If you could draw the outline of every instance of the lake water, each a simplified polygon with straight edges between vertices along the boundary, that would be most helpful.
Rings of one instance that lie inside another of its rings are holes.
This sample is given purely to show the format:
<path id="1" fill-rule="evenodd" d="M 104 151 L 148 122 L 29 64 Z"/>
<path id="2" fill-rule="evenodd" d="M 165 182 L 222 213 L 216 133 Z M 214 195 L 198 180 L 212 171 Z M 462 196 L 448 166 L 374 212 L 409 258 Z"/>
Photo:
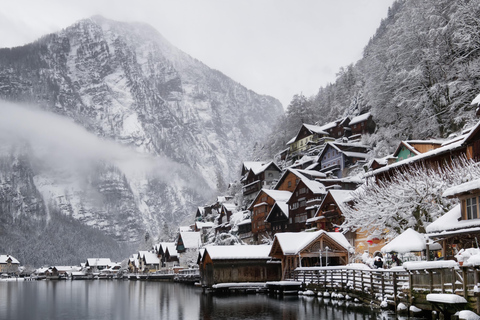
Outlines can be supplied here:
<path id="1" fill-rule="evenodd" d="M 222 297 L 203 294 L 201 289 L 183 284 L 163 282 L 125 281 L 99 280 L 90 281 L 66 281 L 0 282 L 0 319 L 16 320 L 43 319 L 47 320 L 82 319 L 108 320 L 113 319 L 165 319 L 169 320 L 186 319 L 207 319 L 211 320 L 222 319 L 262 320 L 271 319 L 332 319 L 339 320 L 406 319 L 406 317 L 398 317 L 391 312 L 375 313 L 368 309 L 350 302 L 331 300 L 308 297 L 287 296 L 283 298 L 271 297 L 265 294 L 233 295 Z"/>

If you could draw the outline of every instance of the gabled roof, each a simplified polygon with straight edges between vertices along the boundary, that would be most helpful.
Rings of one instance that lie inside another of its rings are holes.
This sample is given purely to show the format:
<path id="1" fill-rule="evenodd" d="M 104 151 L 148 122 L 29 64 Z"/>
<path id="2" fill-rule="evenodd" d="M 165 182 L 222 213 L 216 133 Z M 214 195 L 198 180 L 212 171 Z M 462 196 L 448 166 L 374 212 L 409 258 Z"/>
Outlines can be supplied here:
<path id="1" fill-rule="evenodd" d="M 252 210 L 254 205 L 260 198 L 263 193 L 272 198 L 275 202 L 280 201 L 284 201 L 282 202 L 288 201 L 288 200 L 291 196 L 292 193 L 290 191 L 280 190 L 268 189 L 262 188 L 257 194 L 255 198 L 250 204 L 248 207 L 248 210 Z"/>
<path id="2" fill-rule="evenodd" d="M 303 181 L 304 180 L 313 180 L 319 178 L 326 178 L 326 174 L 318 171 L 312 170 L 295 169 L 291 168 L 287 168 L 286 170 L 280 178 L 274 188 L 276 190 L 278 190 L 278 188 L 286 177 L 291 173 Z"/>
<path id="3" fill-rule="evenodd" d="M 178 253 L 176 249 L 176 244 L 174 243 L 168 243 L 165 250 L 165 254 L 171 257 L 177 257 L 178 255 Z"/>
<path id="4" fill-rule="evenodd" d="M 326 142 L 325 147 L 322 151 L 319 156 L 319 159 L 322 159 L 324 155 L 329 150 L 327 149 L 332 148 L 336 150 L 340 153 L 343 153 L 345 156 L 353 158 L 366 158 L 368 157 L 367 153 L 369 148 L 370 147 L 359 144 L 355 144 L 331 142 Z M 353 149 L 355 150 L 350 150 Z"/>
<path id="5" fill-rule="evenodd" d="M 272 245 L 236 245 L 234 246 L 209 246 L 205 247 L 205 251 L 202 257 L 209 256 L 213 260 L 249 260 L 256 259 L 267 260 L 271 259 L 269 255 Z"/>
<path id="6" fill-rule="evenodd" d="M 368 119 L 371 115 L 371 113 L 367 112 L 367 113 L 357 116 L 351 119 L 350 123 L 349 124 L 350 126 L 354 124 L 362 122 L 368 120 Z"/>
<path id="7" fill-rule="evenodd" d="M 277 170 L 277 171 L 281 172 L 281 169 L 272 161 L 268 162 L 244 162 L 244 167 L 245 171 L 250 171 L 255 175 L 257 175 L 265 171 L 269 168 L 272 167 L 272 168 Z"/>
<path id="8" fill-rule="evenodd" d="M 339 209 L 343 212 L 346 202 L 347 203 L 352 200 L 353 200 L 352 195 L 352 191 L 350 190 L 344 190 L 330 189 L 320 205 L 316 213 L 315 212 L 315 217 L 317 217 L 320 213 L 326 204 L 331 203 L 329 202 L 333 200 Z"/>
<path id="9" fill-rule="evenodd" d="M 289 141 L 288 140 L 287 145 L 291 144 L 296 141 L 299 135 L 303 128 L 304 128 L 312 135 L 316 133 L 317 134 L 328 135 L 330 134 L 326 131 L 325 126 L 321 126 L 306 124 L 302 124 L 302 125 L 295 136 Z"/>
<path id="10" fill-rule="evenodd" d="M 8 263 L 15 264 L 19 264 L 19 261 L 17 259 L 10 255 L 0 255 L 0 264 L 4 264 Z"/>
<path id="11" fill-rule="evenodd" d="M 198 248 L 202 245 L 201 238 L 201 233 L 199 232 L 180 232 L 179 238 L 180 237 L 181 237 L 185 249 L 194 248 Z"/>
<path id="12" fill-rule="evenodd" d="M 297 255 L 306 247 L 314 241 L 321 236 L 325 236 L 329 238 L 347 251 L 352 247 L 343 234 L 338 232 L 328 232 L 321 230 L 315 232 L 291 232 L 279 233 L 275 234 L 274 242 L 270 255 L 272 255 L 274 247 L 277 244 L 280 248 L 284 256 L 285 255 Z"/>
<path id="13" fill-rule="evenodd" d="M 270 216 L 272 212 L 278 208 L 278 210 L 279 210 L 284 214 L 285 218 L 289 218 L 289 207 L 286 201 L 277 201 L 272 207 L 270 211 L 268 213 L 265 219 L 265 221 L 268 221 Z"/>
<path id="14" fill-rule="evenodd" d="M 112 264 L 111 260 L 108 258 L 88 258 L 87 261 L 88 266 L 92 267 L 97 266 L 108 266 Z"/>
<path id="15" fill-rule="evenodd" d="M 142 257 L 145 261 L 146 264 L 160 264 L 160 261 L 158 257 L 155 253 L 150 252 L 146 251 L 148 252 L 143 252 Z"/>

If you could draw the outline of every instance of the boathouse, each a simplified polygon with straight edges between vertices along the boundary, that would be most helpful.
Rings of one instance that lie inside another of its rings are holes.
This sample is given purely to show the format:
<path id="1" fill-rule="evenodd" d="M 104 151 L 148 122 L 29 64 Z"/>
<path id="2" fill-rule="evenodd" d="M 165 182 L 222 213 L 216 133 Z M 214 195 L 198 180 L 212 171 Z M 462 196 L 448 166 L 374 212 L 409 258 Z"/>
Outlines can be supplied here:
<path id="1" fill-rule="evenodd" d="M 281 260 L 282 272 L 282 280 L 291 279 L 293 271 L 298 267 L 319 266 L 327 266 L 346 265 L 349 261 L 349 253 L 353 248 L 343 234 L 339 232 L 328 232 L 322 230 L 314 232 L 300 232 L 276 233 L 274 241 L 271 250 L 269 254 L 272 258 Z"/>
<path id="2" fill-rule="evenodd" d="M 271 249 L 271 245 L 238 245 L 236 246 L 207 246 L 201 257 L 200 265 L 201 284 L 205 287 L 210 287 L 216 284 L 225 283 L 259 282 L 274 281 L 280 280 L 281 274 L 281 263 L 272 259 L 269 255 Z"/>

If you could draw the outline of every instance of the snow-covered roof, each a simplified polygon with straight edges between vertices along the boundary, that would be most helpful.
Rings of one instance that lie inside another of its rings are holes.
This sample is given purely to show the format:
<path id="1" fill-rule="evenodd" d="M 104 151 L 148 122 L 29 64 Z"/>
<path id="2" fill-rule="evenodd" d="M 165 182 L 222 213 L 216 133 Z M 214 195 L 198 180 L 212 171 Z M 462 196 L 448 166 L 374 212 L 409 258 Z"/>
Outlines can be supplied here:
<path id="1" fill-rule="evenodd" d="M 172 257 L 178 256 L 178 253 L 176 249 L 176 244 L 174 243 L 167 243 L 166 247 L 165 252 L 168 250 L 169 255 Z"/>
<path id="2" fill-rule="evenodd" d="M 445 190 L 443 194 L 441 195 L 444 197 L 449 197 L 456 196 L 463 193 L 467 193 L 475 190 L 479 190 L 480 188 L 480 179 L 476 179 L 456 186 L 451 187 Z"/>
<path id="3" fill-rule="evenodd" d="M 276 207 L 278 207 L 288 219 L 289 215 L 289 207 L 287 203 L 288 199 L 287 201 L 276 201 L 274 205 L 273 205 L 271 209 L 268 213 L 265 219 L 266 222 Z"/>
<path id="4" fill-rule="evenodd" d="M 419 233 L 411 228 L 409 228 L 395 238 L 383 247 L 382 246 L 381 251 L 386 253 L 393 252 L 402 253 L 413 252 L 417 252 L 422 251 L 426 249 L 426 241 L 424 235 Z"/>
<path id="5" fill-rule="evenodd" d="M 201 233 L 199 232 L 182 232 L 181 231 L 180 236 L 182 238 L 184 247 L 187 249 L 192 248 L 197 248 L 202 244 L 201 239 Z"/>
<path id="6" fill-rule="evenodd" d="M 449 231 L 467 229 L 480 226 L 480 219 L 475 219 L 461 220 L 461 206 L 462 205 L 458 204 L 449 211 L 426 227 L 426 232 L 432 235 L 429 236 L 437 236 L 444 234 Z"/>
<path id="7" fill-rule="evenodd" d="M 366 121 L 371 115 L 372 114 L 368 112 L 368 113 L 363 114 L 355 117 L 351 119 L 350 123 L 349 124 L 350 126 L 354 124 L 359 123 L 363 121 Z"/>
<path id="8" fill-rule="evenodd" d="M 312 134 L 316 133 L 318 134 L 329 135 L 329 133 L 324 130 L 326 130 L 325 128 L 329 129 L 328 128 L 330 127 L 325 126 L 321 126 L 306 124 L 302 124 L 302 126 L 294 137 L 287 142 L 286 144 L 289 145 L 296 141 L 298 136 L 300 133 L 302 129 L 302 127 L 304 127 Z"/>
<path id="9" fill-rule="evenodd" d="M 196 227 L 199 229 L 207 228 L 211 228 L 215 225 L 214 224 L 213 222 L 203 222 L 197 221 L 196 223 Z"/>
<path id="10" fill-rule="evenodd" d="M 253 174 L 257 175 L 263 172 L 269 167 L 272 165 L 274 165 L 280 172 L 280 170 L 276 164 L 272 161 L 268 162 L 246 162 L 244 163 L 244 167 L 248 170 L 253 172 Z"/>
<path id="11" fill-rule="evenodd" d="M 289 200 L 292 194 L 290 191 L 280 190 L 266 189 L 262 189 L 266 194 L 274 200 L 277 201 L 282 201 L 284 202 Z"/>
<path id="12" fill-rule="evenodd" d="M 146 264 L 160 264 L 160 261 L 158 257 L 155 253 L 150 252 L 146 251 L 148 252 L 143 252 L 142 256 L 144 259 Z"/>
<path id="13" fill-rule="evenodd" d="M 352 191 L 350 190 L 340 190 L 332 189 L 328 191 L 331 195 L 335 201 L 339 206 L 352 200 L 353 200 L 352 193 Z"/>
<path id="14" fill-rule="evenodd" d="M 111 260 L 108 258 L 89 258 L 88 257 L 87 262 L 90 267 L 98 266 L 108 266 L 112 264 Z"/>
<path id="15" fill-rule="evenodd" d="M 270 258 L 269 254 L 271 250 L 272 245 L 237 245 L 233 246 L 209 246 L 205 247 L 205 253 L 209 253 L 208 254 L 212 260 L 238 259 L 258 259 L 269 260 Z"/>
<path id="16" fill-rule="evenodd" d="M 221 205 L 226 209 L 226 210 L 230 212 L 234 212 L 236 211 L 236 207 L 238 207 L 233 203 L 225 203 Z"/>
<path id="17" fill-rule="evenodd" d="M 17 259 L 10 255 L 0 255 L 0 264 L 4 264 L 8 263 L 9 258 L 11 260 L 11 264 L 19 264 L 19 261 Z"/>
<path id="18" fill-rule="evenodd" d="M 279 244 L 282 250 L 284 255 L 296 255 L 318 237 L 323 234 L 325 234 L 347 250 L 351 248 L 350 244 L 343 234 L 338 232 L 327 232 L 323 230 L 320 230 L 315 232 L 294 232 L 276 233 L 275 237 Z"/>

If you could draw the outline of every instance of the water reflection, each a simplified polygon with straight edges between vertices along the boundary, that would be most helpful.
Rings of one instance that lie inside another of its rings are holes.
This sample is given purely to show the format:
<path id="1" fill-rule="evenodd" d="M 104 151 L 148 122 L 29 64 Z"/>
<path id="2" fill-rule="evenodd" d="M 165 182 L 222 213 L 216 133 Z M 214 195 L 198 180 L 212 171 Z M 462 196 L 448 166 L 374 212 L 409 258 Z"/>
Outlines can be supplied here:
<path id="1" fill-rule="evenodd" d="M 51 281 L 17 282 L 0 282 L 0 319 L 16 320 L 21 319 L 96 319 L 100 320 L 115 319 L 167 319 L 171 320 L 210 319 L 253 319 L 258 320 L 277 319 L 320 319 L 345 320 L 396 319 L 393 313 L 377 313 L 358 304 L 350 302 L 303 296 L 270 297 L 264 294 L 220 296 L 214 296 L 202 293 L 201 289 L 174 283 L 130 281 L 98 281 Z"/>

